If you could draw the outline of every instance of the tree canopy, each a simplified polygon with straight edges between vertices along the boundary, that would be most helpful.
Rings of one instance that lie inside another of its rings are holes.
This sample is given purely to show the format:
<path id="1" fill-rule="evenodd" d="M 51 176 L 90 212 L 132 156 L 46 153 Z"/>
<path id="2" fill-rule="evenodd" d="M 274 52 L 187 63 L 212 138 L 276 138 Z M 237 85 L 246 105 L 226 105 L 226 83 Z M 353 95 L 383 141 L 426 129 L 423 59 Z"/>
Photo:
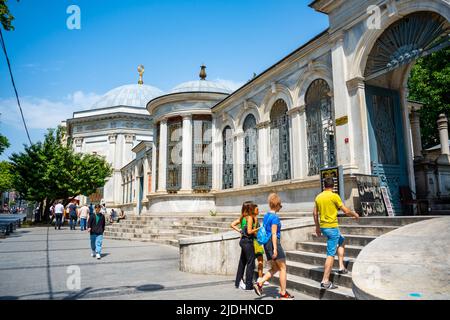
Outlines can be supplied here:
<path id="1" fill-rule="evenodd" d="M 24 151 L 20 153 L 14 153 L 10 158 L 14 189 L 20 194 L 23 199 L 42 203 L 46 199 L 47 206 L 59 198 L 67 201 L 79 195 L 89 195 L 95 192 L 99 187 L 103 187 L 107 180 L 112 174 L 111 167 L 102 156 L 95 155 L 75 153 L 70 145 L 66 146 L 61 143 L 61 138 L 64 133 L 62 129 L 58 128 L 57 130 L 49 129 L 43 142 L 39 142 L 29 146 L 25 146 Z M 49 211 L 45 207 L 44 212 Z"/>
<path id="2" fill-rule="evenodd" d="M 1 161 L 0 164 L 0 193 L 7 191 L 12 189 L 12 182 L 13 176 L 11 172 L 11 165 L 9 162 L 5 161 Z"/>
<path id="3" fill-rule="evenodd" d="M 409 91 L 409 99 L 425 103 L 420 112 L 421 132 L 423 147 L 426 148 L 439 144 L 439 135 L 436 122 L 439 114 L 443 113 L 449 116 L 450 112 L 450 49 L 449 48 L 433 53 L 428 56 L 419 59 L 413 67 L 410 76 L 408 83 Z"/>
<path id="4" fill-rule="evenodd" d="M 8 148 L 10 145 L 8 139 L 4 136 L 0 134 L 0 155 L 4 152 L 6 148 Z"/>
<path id="5" fill-rule="evenodd" d="M 14 16 L 11 14 L 7 5 L 8 0 L 0 0 L 0 22 L 5 30 L 7 31 L 14 30 L 14 26 L 12 24 L 13 19 L 14 21 Z"/>

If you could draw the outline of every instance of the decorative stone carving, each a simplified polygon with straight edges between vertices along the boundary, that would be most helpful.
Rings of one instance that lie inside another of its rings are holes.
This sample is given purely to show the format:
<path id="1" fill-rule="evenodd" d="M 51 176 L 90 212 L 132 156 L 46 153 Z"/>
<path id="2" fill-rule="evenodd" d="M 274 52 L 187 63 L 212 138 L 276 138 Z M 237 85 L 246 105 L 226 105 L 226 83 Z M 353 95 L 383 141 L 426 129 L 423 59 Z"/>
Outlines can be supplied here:
<path id="1" fill-rule="evenodd" d="M 108 139 L 109 143 L 113 144 L 116 143 L 117 138 L 117 134 L 110 134 L 109 136 L 108 134 Z"/>
<path id="2" fill-rule="evenodd" d="M 82 147 L 83 139 L 84 138 L 75 138 L 74 141 L 75 146 L 78 147 Z"/>
<path id="3" fill-rule="evenodd" d="M 135 135 L 133 134 L 125 134 L 125 142 L 128 143 L 133 143 L 133 142 L 135 139 Z"/>

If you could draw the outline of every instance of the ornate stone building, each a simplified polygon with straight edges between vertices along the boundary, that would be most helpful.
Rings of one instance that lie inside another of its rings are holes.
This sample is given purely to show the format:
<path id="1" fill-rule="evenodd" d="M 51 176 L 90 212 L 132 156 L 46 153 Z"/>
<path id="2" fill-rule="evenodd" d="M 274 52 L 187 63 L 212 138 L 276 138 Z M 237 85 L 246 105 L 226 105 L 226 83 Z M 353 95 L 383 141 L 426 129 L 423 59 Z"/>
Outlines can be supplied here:
<path id="1" fill-rule="evenodd" d="M 152 86 L 144 85 L 141 78 L 138 84 L 133 84 L 121 86 L 108 92 L 103 96 L 88 110 L 74 113 L 72 118 L 66 121 L 68 135 L 72 140 L 72 144 L 75 151 L 85 153 L 95 153 L 104 157 L 113 167 L 113 174 L 104 187 L 99 189 L 97 193 L 87 198 L 81 197 L 81 203 L 95 203 L 104 202 L 108 208 L 116 208 L 121 204 L 134 201 L 128 194 L 126 199 L 123 195 L 126 187 L 130 184 L 134 183 L 137 175 L 125 176 L 126 184 L 124 185 L 121 169 L 134 159 L 133 152 L 134 148 L 142 142 L 152 143 L 152 134 L 150 117 L 145 108 L 147 102 L 157 96 L 161 95 L 162 91 Z"/>
<path id="2" fill-rule="evenodd" d="M 142 213 L 198 213 L 213 210 L 220 212 L 238 212 L 243 201 L 253 199 L 265 209 L 266 195 L 272 191 L 280 192 L 283 201 L 283 211 L 311 211 L 315 195 L 320 191 L 319 171 L 323 168 L 341 166 L 343 170 L 345 203 L 351 207 L 359 207 L 357 176 L 377 176 L 388 193 L 394 214 L 403 214 L 402 187 L 414 194 L 418 186 L 415 171 L 415 150 L 421 150 L 417 137 L 420 127 L 414 119 L 414 102 L 408 102 L 407 81 L 412 66 L 417 58 L 449 46 L 449 30 L 450 8 L 447 0 L 315 0 L 308 6 L 329 16 L 329 27 L 293 52 L 279 61 L 234 92 L 216 83 L 206 80 L 205 68 L 201 67 L 200 80 L 182 84 L 167 94 L 146 100 L 147 115 L 142 114 L 148 136 L 154 136 L 150 144 L 144 143 L 135 147 L 136 160 L 123 168 L 121 179 L 118 171 L 116 180 L 121 180 L 121 191 L 115 190 L 114 204 L 121 200 L 122 206 L 129 212 Z M 441 175 L 441 189 L 446 190 L 440 197 L 450 197 L 450 175 Z M 131 147 L 116 152 L 124 157 L 131 157 Z M 440 156 L 440 166 L 446 166 L 447 153 Z M 72 126 L 81 121 L 74 118 Z M 82 137 L 74 131 L 74 138 Z"/>

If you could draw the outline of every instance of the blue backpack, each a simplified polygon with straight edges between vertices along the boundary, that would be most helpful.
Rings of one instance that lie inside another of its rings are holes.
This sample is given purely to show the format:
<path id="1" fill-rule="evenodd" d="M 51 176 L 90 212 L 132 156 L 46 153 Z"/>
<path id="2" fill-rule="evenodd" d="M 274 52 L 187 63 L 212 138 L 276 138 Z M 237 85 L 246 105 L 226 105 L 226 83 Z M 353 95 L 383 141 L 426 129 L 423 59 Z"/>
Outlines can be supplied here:
<path id="1" fill-rule="evenodd" d="M 257 242 L 262 245 L 266 244 L 271 238 L 272 235 L 271 232 L 267 232 L 266 228 L 266 224 L 270 224 L 270 216 L 267 220 L 268 220 L 265 225 L 264 220 L 261 227 L 258 231 L 257 236 Z"/>

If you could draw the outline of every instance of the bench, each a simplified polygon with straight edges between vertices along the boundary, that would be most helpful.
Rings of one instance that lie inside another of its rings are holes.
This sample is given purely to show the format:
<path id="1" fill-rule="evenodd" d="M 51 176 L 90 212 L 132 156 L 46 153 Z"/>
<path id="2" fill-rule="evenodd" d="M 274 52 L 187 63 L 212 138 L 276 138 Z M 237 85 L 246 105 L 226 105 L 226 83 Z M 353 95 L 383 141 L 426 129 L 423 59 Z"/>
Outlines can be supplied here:
<path id="1" fill-rule="evenodd" d="M 18 228 L 20 228 L 22 223 L 26 219 L 26 215 L 22 214 L 1 214 L 0 217 L 0 234 L 8 235 Z"/>

